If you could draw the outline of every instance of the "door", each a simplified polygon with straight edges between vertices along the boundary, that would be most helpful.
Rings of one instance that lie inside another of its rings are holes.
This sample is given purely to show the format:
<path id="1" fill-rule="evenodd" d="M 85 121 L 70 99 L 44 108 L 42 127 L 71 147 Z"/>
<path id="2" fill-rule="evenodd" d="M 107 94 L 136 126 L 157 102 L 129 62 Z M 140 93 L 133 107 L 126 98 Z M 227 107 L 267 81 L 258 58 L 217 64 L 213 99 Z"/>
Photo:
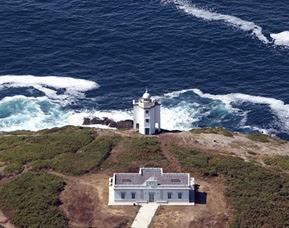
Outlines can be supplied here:
<path id="1" fill-rule="evenodd" d="M 149 192 L 149 202 L 154 202 L 155 200 L 155 193 L 153 192 Z"/>
<path id="2" fill-rule="evenodd" d="M 149 128 L 145 128 L 145 134 L 148 135 L 149 135 L 149 131 L 150 129 Z"/>

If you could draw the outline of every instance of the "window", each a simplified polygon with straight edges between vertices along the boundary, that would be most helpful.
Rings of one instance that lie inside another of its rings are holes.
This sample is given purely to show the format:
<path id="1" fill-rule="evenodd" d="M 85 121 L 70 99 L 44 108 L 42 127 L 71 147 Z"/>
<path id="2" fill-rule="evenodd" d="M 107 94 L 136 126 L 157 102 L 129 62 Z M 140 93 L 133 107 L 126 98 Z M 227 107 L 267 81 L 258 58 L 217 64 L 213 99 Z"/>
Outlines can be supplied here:
<path id="1" fill-rule="evenodd" d="M 182 193 L 178 193 L 178 199 L 182 199 Z"/>
<path id="2" fill-rule="evenodd" d="M 121 199 L 125 199 L 125 192 L 121 192 Z"/>
<path id="3" fill-rule="evenodd" d="M 146 119 L 146 123 L 149 123 L 149 119 Z"/>
<path id="4" fill-rule="evenodd" d="M 171 199 L 172 197 L 172 193 L 168 193 L 168 199 Z"/>
<path id="5" fill-rule="evenodd" d="M 171 182 L 174 183 L 180 183 L 181 182 L 180 179 L 171 179 Z"/>
<path id="6" fill-rule="evenodd" d="M 129 179 L 122 179 L 121 182 L 124 183 L 131 183 L 131 180 Z"/>
<path id="7" fill-rule="evenodd" d="M 148 114 L 149 112 L 149 110 L 146 110 L 145 113 Z"/>
<path id="8" fill-rule="evenodd" d="M 131 198 L 134 199 L 135 199 L 136 195 L 136 193 L 132 192 L 131 194 Z"/>

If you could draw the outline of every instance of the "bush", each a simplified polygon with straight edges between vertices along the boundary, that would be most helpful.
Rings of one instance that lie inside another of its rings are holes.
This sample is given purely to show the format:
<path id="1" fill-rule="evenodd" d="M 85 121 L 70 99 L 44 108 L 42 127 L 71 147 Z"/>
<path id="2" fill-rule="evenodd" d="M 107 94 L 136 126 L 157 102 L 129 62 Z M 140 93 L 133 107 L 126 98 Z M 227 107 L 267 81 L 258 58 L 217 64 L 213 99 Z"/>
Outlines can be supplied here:
<path id="1" fill-rule="evenodd" d="M 255 163 L 247 162 L 240 158 L 221 155 L 208 154 L 198 151 L 191 150 L 181 147 L 173 148 L 172 151 L 180 163 L 187 169 L 191 168 L 196 172 L 200 172 L 200 174 L 210 176 L 222 175 L 226 180 L 227 188 L 226 195 L 234 208 L 235 212 L 231 226 L 234 227 L 262 227 L 266 224 L 269 227 L 289 227 L 289 176 L 272 171 L 267 170 Z"/>
<path id="2" fill-rule="evenodd" d="M 200 151 L 188 149 L 189 148 L 180 148 L 174 145 L 172 145 L 171 150 L 176 156 L 180 163 L 183 167 L 190 168 L 192 167 L 198 169 L 200 172 L 201 170 L 203 171 L 208 167 L 208 163 L 211 158 L 208 154 L 202 153 Z"/>
<path id="3" fill-rule="evenodd" d="M 73 153 L 82 147 L 90 143 L 94 138 L 92 134 L 90 129 L 68 128 L 63 128 L 51 133 L 36 133 L 32 135 L 24 136 L 22 135 L 18 136 L 14 135 L 10 136 L 4 136 L 0 137 L 0 160 L 21 163 L 23 164 L 29 162 L 37 160 L 42 160 L 54 158 L 57 154 L 66 153 Z"/>
<path id="4" fill-rule="evenodd" d="M 128 138 L 123 141 L 124 149 L 124 151 L 117 156 L 118 164 L 124 166 L 134 164 L 138 164 L 138 166 L 159 166 L 162 164 L 167 164 L 167 162 L 164 156 L 161 151 L 159 139 L 154 137 L 141 137 L 139 138 Z"/>
<path id="5" fill-rule="evenodd" d="M 249 133 L 247 137 L 251 140 L 259 142 L 261 142 L 265 143 L 270 142 L 270 136 L 263 134 L 259 132 L 252 132 L 250 133 Z"/>
<path id="6" fill-rule="evenodd" d="M 63 153 L 58 155 L 52 159 L 42 160 L 38 160 L 31 163 L 33 170 L 38 171 L 48 169 L 52 169 L 59 172 L 70 175 L 81 175 L 86 173 L 90 171 L 95 168 L 99 167 L 102 162 L 109 154 L 116 141 L 118 141 L 118 138 L 107 136 L 102 136 L 97 138 L 91 143 L 83 147 L 76 153 Z"/>
<path id="7" fill-rule="evenodd" d="M 16 175 L 21 173 L 24 169 L 23 165 L 19 163 L 12 163 L 8 165 L 7 165 L 4 170 L 3 172 L 5 176 Z"/>
<path id="8" fill-rule="evenodd" d="M 281 169 L 287 171 L 289 170 L 289 156 L 284 156 L 276 155 L 274 156 L 268 156 L 263 159 L 264 163 L 267 165 L 273 166 L 274 167 L 278 169 Z"/>
<path id="9" fill-rule="evenodd" d="M 190 130 L 191 133 L 198 134 L 218 134 L 223 135 L 227 137 L 232 137 L 234 136 L 232 132 L 224 128 L 196 128 L 198 129 L 194 129 Z"/>
<path id="10" fill-rule="evenodd" d="M 32 173 L 28 172 L 18 177 L 5 185 L 0 187 L 0 205 L 1 209 L 7 211 L 11 217 L 12 223 L 19 227 L 67 227 L 68 225 L 67 220 L 57 207 L 61 204 L 58 198 L 59 193 L 64 189 L 64 181 L 59 177 L 43 173 Z"/>

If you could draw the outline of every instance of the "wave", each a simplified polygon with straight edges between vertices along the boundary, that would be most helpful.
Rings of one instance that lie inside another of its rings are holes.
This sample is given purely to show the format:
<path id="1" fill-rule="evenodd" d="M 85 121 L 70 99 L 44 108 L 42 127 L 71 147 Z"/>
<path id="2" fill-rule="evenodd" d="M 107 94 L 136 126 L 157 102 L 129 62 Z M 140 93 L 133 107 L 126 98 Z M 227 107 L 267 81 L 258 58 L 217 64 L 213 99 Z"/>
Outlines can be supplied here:
<path id="1" fill-rule="evenodd" d="M 264 35 L 262 27 L 258 25 L 253 22 L 244 20 L 235 16 L 223 14 L 215 12 L 198 7 L 186 0 L 161 0 L 161 2 L 166 4 L 173 3 L 177 9 L 182 11 L 187 14 L 207 21 L 221 21 L 226 23 L 243 31 L 247 32 L 251 32 L 252 35 L 256 37 L 265 44 L 273 43 L 273 41 L 275 45 L 289 46 L 289 31 L 285 31 L 281 33 L 277 34 L 271 34 L 270 37 L 274 40 L 270 40 Z"/>
<path id="2" fill-rule="evenodd" d="M 51 99 L 65 101 L 63 100 L 68 100 L 77 97 L 84 97 L 84 92 L 98 88 L 100 86 L 95 82 L 83 79 L 78 79 L 69 77 L 49 76 L 44 76 L 38 77 L 40 76 L 24 75 L 5 75 L 0 77 L 0 90 L 6 88 L 27 88 L 31 87 L 45 94 L 45 96 Z M 65 91 L 62 94 L 58 92 L 61 89 Z"/>
<path id="3" fill-rule="evenodd" d="M 271 38 L 274 40 L 274 44 L 277 45 L 289 46 L 289 31 L 285 31 L 283 32 L 274 34 L 270 34 Z"/>
<path id="4" fill-rule="evenodd" d="M 170 130 L 187 130 L 198 127 L 225 127 L 232 130 L 239 131 L 245 131 L 258 130 L 266 133 L 275 134 L 282 132 L 288 135 L 289 129 L 289 105 L 280 100 L 273 98 L 237 93 L 223 94 L 213 94 L 207 93 L 195 88 L 170 92 L 154 98 L 159 99 L 162 104 L 162 114 L 161 124 L 162 128 Z M 117 121 L 133 118 L 132 106 L 125 110 L 107 110 L 83 109 L 75 110 L 59 101 L 59 98 L 46 96 L 34 97 L 29 97 L 21 95 L 6 97 L 0 100 L 0 131 L 29 130 L 35 131 L 48 128 L 59 127 L 69 125 L 82 126 L 84 117 L 107 117 Z M 64 88 L 77 88 L 74 90 L 82 92 L 94 87 L 85 86 L 77 87 L 79 85 L 69 84 Z M 270 120 L 266 119 L 261 121 L 255 119 L 260 115 L 260 109 L 263 116 L 270 118 L 274 115 L 277 119 Z M 65 85 L 55 85 L 54 89 L 61 88 Z M 98 125 L 90 127 L 100 127 L 105 128 L 105 126 Z M 91 101 L 88 99 L 93 105 L 95 103 L 93 99 Z M 268 108 L 262 107 L 257 105 L 264 105 Z M 55 94 L 61 98 L 62 100 L 62 95 Z M 31 85 L 31 81 L 25 85 Z M 46 82 L 45 86 L 49 85 Z M 250 103 L 249 107 L 247 103 Z"/>
<path id="5" fill-rule="evenodd" d="M 262 105 L 266 105 L 271 109 L 272 113 L 276 115 L 279 119 L 281 122 L 284 129 L 284 130 L 289 131 L 289 104 L 285 104 L 282 100 L 280 100 L 273 98 L 260 96 L 256 96 L 240 93 L 233 93 L 221 95 L 216 95 L 208 93 L 204 93 L 200 90 L 195 88 L 196 89 L 191 89 L 179 91 L 172 92 L 167 94 L 165 94 L 165 96 L 170 97 L 175 97 L 188 92 L 192 92 L 200 97 L 209 99 L 213 100 L 217 100 L 223 103 L 225 106 L 227 110 L 236 111 L 241 110 L 232 106 L 235 104 L 239 104 L 239 106 L 243 104 L 241 103 L 248 102 L 254 104 Z M 262 129 L 262 131 L 267 131 L 264 129 Z M 256 128 L 257 130 L 257 127 L 253 127 Z"/>
<path id="6" fill-rule="evenodd" d="M 18 130 L 27 130 L 34 131 L 69 125 L 78 126 L 82 126 L 84 117 L 107 117 L 117 121 L 125 119 L 132 119 L 132 112 L 128 110 L 110 110 L 106 111 L 92 110 L 73 110 L 66 107 L 62 104 L 45 96 L 41 97 L 29 97 L 21 95 L 6 97 L 0 100 L 0 130 L 8 132 Z M 90 127 L 108 128 L 102 125 L 94 125 Z"/>
<path id="7" fill-rule="evenodd" d="M 20 96 L 6 97 L 0 101 L 0 127 L 1 131 L 27 130 L 35 131 L 47 128 L 51 128 L 57 126 L 63 126 L 68 124 L 67 120 L 70 112 L 66 112 L 60 104 L 52 102 L 49 98 L 45 97 L 38 97 L 36 98 L 19 95 Z"/>

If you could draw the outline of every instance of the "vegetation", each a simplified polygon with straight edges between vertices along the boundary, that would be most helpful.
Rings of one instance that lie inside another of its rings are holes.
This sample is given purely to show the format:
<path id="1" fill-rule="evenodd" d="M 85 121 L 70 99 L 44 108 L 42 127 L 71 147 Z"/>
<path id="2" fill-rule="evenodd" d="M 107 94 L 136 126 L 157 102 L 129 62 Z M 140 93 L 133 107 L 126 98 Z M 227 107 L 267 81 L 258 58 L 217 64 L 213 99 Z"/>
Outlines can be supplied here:
<path id="1" fill-rule="evenodd" d="M 57 171 L 65 174 L 80 175 L 86 173 L 95 168 L 99 167 L 102 162 L 109 154 L 116 140 L 115 138 L 109 137 L 97 137 L 93 142 L 88 145 L 84 147 L 77 153 L 68 153 L 60 154 L 50 161 L 47 165 Z"/>
<path id="2" fill-rule="evenodd" d="M 218 134 L 223 135 L 227 137 L 233 137 L 233 133 L 230 131 L 224 128 L 195 128 L 197 129 L 193 129 L 189 132 L 196 134 Z"/>
<path id="3" fill-rule="evenodd" d="M 118 141 L 119 137 L 105 136 L 96 136 L 91 129 L 86 128 L 66 127 L 67 128 L 45 130 L 32 134 L 24 135 L 22 131 L 20 135 L 15 134 L 0 137 L 0 159 L 6 163 L 6 167 L 3 173 L 6 176 L 15 175 L 23 172 L 24 164 L 28 164 L 34 171 L 38 171 L 48 169 L 52 169 L 58 172 L 71 175 L 80 175 L 98 167 L 101 163 L 108 155 L 116 141 Z"/>
<path id="4" fill-rule="evenodd" d="M 269 136 L 256 131 L 249 133 L 247 137 L 252 140 L 255 141 L 261 142 L 265 143 L 270 142 L 270 138 L 272 137 Z"/>
<path id="5" fill-rule="evenodd" d="M 263 159 L 265 164 L 273 167 L 279 169 L 286 171 L 289 171 L 289 156 L 284 156 L 277 155 L 273 156 L 268 156 Z"/>
<path id="6" fill-rule="evenodd" d="M 137 138 L 127 138 L 123 139 L 122 143 L 123 147 L 122 152 L 118 154 L 116 162 L 106 164 L 107 167 L 115 166 L 119 167 L 134 166 L 134 165 L 139 167 L 144 166 L 148 166 L 153 167 L 158 166 L 167 165 L 167 161 L 161 151 L 159 139 L 154 137 L 141 137 Z"/>
<path id="7" fill-rule="evenodd" d="M 7 165 L 4 170 L 4 172 L 3 172 L 5 176 L 16 175 L 21 173 L 24 169 L 23 165 L 19 163 L 12 163 L 8 165 Z"/>
<path id="8" fill-rule="evenodd" d="M 33 173 L 29 172 L 18 177 L 12 181 L 0 187 L 0 205 L 1 209 L 6 211 L 12 218 L 12 223 L 20 227 L 67 227 L 67 221 L 58 208 L 61 202 L 59 201 L 58 196 L 59 192 L 63 190 L 64 186 L 64 181 L 60 178 L 49 174 L 41 173 Z"/>
<path id="9" fill-rule="evenodd" d="M 187 170 L 198 172 L 202 175 L 212 176 L 221 175 L 226 179 L 227 186 L 228 186 L 226 194 L 236 211 L 232 223 L 232 227 L 289 227 L 289 215 L 288 211 L 289 207 L 289 177 L 273 171 L 270 171 L 262 167 L 255 163 L 247 162 L 239 158 L 229 156 L 208 154 L 198 151 L 193 151 L 187 148 L 173 147 L 172 151 L 176 156 L 183 167 Z"/>
<path id="10" fill-rule="evenodd" d="M 69 175 L 79 175 L 102 168 L 130 168 L 144 166 L 165 167 L 169 164 L 161 150 L 159 138 L 155 137 L 123 137 L 107 135 L 97 135 L 94 130 L 86 128 L 70 127 L 59 129 L 44 130 L 37 133 L 22 131 L 0 136 L 0 159 L 1 167 L 5 167 L 0 175 L 13 176 L 0 186 L 0 208 L 6 212 L 12 219 L 12 223 L 20 227 L 67 227 L 67 221 L 58 208 L 61 203 L 58 198 L 60 192 L 65 187 L 62 179 L 42 171 L 52 170 Z M 176 145 L 167 145 L 177 159 L 183 170 L 210 178 L 216 176 L 222 176 L 226 181 L 227 188 L 226 195 L 235 212 L 231 222 L 232 227 L 289 227 L 289 175 L 280 171 L 289 171 L 289 156 L 269 156 L 264 158 L 264 162 L 268 167 L 263 167 L 257 163 L 248 162 L 236 157 L 203 152 Z M 233 133 L 221 128 L 192 129 L 191 133 L 219 134 L 229 137 L 233 137 Z M 260 142 L 270 142 L 275 139 L 269 136 L 254 132 L 248 135 L 250 139 Z M 110 152 L 117 145 L 117 151 L 108 159 Z M 254 151 L 248 151 L 249 155 L 257 155 Z"/>
<path id="11" fill-rule="evenodd" d="M 61 129 L 55 129 L 54 132 L 48 133 L 40 133 L 32 135 L 18 135 L 4 136 L 0 137 L 0 160 L 5 161 L 12 162 L 16 162 L 24 164 L 32 161 L 39 160 L 50 159 L 54 157 L 59 154 L 71 152 L 75 152 L 82 147 L 90 143 L 94 138 L 92 134 L 90 129 L 84 129 L 68 127 Z"/>

